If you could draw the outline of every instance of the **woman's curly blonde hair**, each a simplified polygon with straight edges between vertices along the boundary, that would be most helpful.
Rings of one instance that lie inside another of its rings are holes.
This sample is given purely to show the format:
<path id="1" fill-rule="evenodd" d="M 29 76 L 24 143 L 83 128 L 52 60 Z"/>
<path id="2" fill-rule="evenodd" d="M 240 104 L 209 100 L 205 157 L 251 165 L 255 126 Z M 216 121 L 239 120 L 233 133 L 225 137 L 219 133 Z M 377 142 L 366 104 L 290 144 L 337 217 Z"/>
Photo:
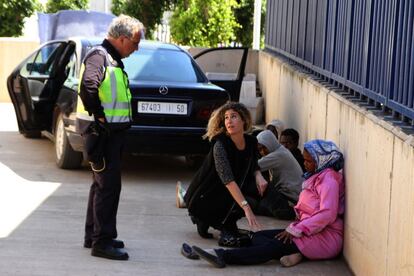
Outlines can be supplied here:
<path id="1" fill-rule="evenodd" d="M 244 131 L 250 131 L 252 126 L 252 121 L 250 113 L 246 107 L 242 104 L 238 102 L 228 102 L 217 109 L 213 111 L 208 122 L 207 128 L 207 132 L 203 136 L 204 139 L 208 139 L 210 141 L 218 135 L 226 132 L 225 123 L 224 125 L 225 117 L 224 119 L 225 112 L 231 109 L 235 111 L 239 114 L 241 118 L 244 123 Z"/>

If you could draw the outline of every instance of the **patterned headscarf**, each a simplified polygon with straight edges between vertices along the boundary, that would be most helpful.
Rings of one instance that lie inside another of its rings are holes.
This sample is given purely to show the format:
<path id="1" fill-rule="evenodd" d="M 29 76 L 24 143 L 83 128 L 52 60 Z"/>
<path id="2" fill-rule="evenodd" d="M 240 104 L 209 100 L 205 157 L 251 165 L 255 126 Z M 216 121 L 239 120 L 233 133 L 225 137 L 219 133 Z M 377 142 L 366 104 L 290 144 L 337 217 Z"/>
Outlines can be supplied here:
<path id="1" fill-rule="evenodd" d="M 327 168 L 332 168 L 337 171 L 341 170 L 343 168 L 344 164 L 343 154 L 341 153 L 339 149 L 333 142 L 329 141 L 321 140 L 317 139 L 309 141 L 304 144 L 304 148 L 311 156 L 316 163 L 316 168 L 315 172 L 306 172 L 304 175 L 305 179 L 309 178 L 310 176 L 323 170 Z"/>

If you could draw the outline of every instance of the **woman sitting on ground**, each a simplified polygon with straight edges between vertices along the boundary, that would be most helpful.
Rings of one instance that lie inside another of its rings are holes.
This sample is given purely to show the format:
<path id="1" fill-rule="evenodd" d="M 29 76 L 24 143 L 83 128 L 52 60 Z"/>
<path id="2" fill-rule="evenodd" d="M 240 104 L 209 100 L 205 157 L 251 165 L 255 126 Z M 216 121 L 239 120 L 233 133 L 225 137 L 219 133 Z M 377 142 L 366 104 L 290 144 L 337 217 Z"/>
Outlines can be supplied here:
<path id="1" fill-rule="evenodd" d="M 343 156 L 333 142 L 321 140 L 314 140 L 304 144 L 304 153 L 306 173 L 302 191 L 295 209 L 297 214 L 297 220 L 290 224 L 286 229 L 261 231 L 252 235 L 252 246 L 235 249 L 215 249 L 208 252 L 196 246 L 192 247 L 193 252 L 217 267 L 221 268 L 228 264 L 242 264 L 249 265 L 263 263 L 273 259 L 280 259 L 282 266 L 291 266 L 300 262 L 304 256 L 312 260 L 333 258 L 341 252 L 343 241 L 343 221 L 342 216 L 344 212 L 344 188 L 343 177 L 340 171 L 343 167 Z"/>
<path id="2" fill-rule="evenodd" d="M 267 183 L 260 173 L 257 162 L 258 151 L 256 138 L 244 133 L 251 129 L 251 120 L 250 113 L 242 103 L 229 102 L 213 112 L 208 123 L 207 131 L 204 137 L 209 139 L 212 143 L 212 147 L 203 164 L 194 177 L 184 197 L 185 202 L 193 222 L 197 224 L 198 233 L 204 238 L 213 238 L 207 231 L 210 226 L 221 231 L 219 244 L 231 246 L 233 244 L 226 244 L 225 240 L 231 243 L 232 237 L 238 235 L 238 228 L 236 222 L 245 215 L 251 229 L 258 229 L 260 226 L 249 205 L 249 201 L 257 201 L 266 189 Z"/>

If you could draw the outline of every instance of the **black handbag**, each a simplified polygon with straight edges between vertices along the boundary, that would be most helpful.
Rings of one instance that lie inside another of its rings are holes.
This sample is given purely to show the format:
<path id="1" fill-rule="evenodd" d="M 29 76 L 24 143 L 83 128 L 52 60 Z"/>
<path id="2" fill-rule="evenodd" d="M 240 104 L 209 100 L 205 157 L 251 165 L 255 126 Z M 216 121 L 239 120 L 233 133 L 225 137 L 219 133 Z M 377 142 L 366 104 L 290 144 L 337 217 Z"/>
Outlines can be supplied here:
<path id="1" fill-rule="evenodd" d="M 254 233 L 254 232 L 248 230 L 242 229 L 238 229 L 238 233 L 222 232 L 221 234 L 218 242 L 219 246 L 228 247 L 235 247 L 233 248 L 245 247 L 250 246 L 252 243 L 252 237 Z"/>

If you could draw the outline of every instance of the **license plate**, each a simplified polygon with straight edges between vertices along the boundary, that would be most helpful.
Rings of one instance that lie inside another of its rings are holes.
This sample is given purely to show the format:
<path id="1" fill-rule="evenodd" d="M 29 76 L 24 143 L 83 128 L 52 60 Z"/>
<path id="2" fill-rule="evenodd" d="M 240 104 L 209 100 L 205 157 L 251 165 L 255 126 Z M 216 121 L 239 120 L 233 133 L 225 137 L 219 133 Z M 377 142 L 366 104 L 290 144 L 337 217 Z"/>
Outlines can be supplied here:
<path id="1" fill-rule="evenodd" d="M 138 101 L 138 113 L 161 114 L 187 115 L 187 104 L 185 103 L 159 102 L 141 101 Z"/>

